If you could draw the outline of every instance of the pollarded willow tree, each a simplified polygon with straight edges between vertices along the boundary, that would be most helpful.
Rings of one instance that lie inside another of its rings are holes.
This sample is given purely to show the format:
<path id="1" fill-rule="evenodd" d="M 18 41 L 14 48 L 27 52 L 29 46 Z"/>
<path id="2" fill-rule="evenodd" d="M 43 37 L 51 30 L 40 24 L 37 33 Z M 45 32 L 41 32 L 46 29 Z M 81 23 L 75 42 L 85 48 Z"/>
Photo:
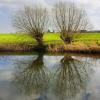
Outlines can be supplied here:
<path id="1" fill-rule="evenodd" d="M 35 38 L 38 43 L 39 46 L 42 46 L 43 44 L 43 35 L 46 30 L 47 25 L 48 21 L 48 13 L 47 9 L 42 7 L 40 4 L 40 6 L 38 5 L 33 6 L 35 7 L 25 6 L 24 9 L 21 10 L 16 13 L 13 20 L 13 24 L 16 29 L 21 32 L 25 32 L 30 34 L 34 37 L 32 38 Z"/>
<path id="2" fill-rule="evenodd" d="M 61 34 L 61 39 L 66 43 L 71 43 L 73 41 L 74 33 L 78 33 L 82 30 L 88 30 L 90 28 L 90 24 L 85 10 L 84 9 L 79 7 L 73 2 L 65 2 L 61 1 L 63 2 L 59 2 L 54 5 L 53 12 L 54 19 L 55 25 L 57 29 Z"/>

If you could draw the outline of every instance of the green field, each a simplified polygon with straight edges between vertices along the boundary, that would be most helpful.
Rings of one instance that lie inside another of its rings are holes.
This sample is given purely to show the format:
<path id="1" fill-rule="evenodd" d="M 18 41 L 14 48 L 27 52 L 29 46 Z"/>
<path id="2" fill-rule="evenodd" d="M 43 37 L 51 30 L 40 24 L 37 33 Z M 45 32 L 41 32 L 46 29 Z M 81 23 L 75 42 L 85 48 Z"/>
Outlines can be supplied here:
<path id="1" fill-rule="evenodd" d="M 33 37 L 27 34 L 23 34 L 17 33 L 19 34 L 0 34 L 0 43 L 5 43 L 10 44 L 8 43 L 20 44 L 24 43 L 29 44 L 36 44 L 37 43 L 35 39 L 31 38 Z M 44 37 L 43 38 L 44 43 L 52 43 L 54 41 L 58 41 L 56 42 L 61 41 L 59 42 L 63 41 L 60 39 L 60 34 L 52 33 L 45 33 Z"/>
<path id="2" fill-rule="evenodd" d="M 9 43 L 20 44 L 24 44 L 22 43 L 31 44 L 36 44 L 37 43 L 35 39 L 34 39 L 29 35 L 25 34 L 21 34 L 19 33 L 17 34 L 0 34 L 0 44 L 4 43 L 11 44 Z M 75 41 L 80 42 L 80 41 L 83 42 L 97 41 L 99 44 L 100 38 L 100 33 L 82 33 L 78 35 L 75 39 Z M 60 39 L 60 34 L 56 33 L 45 33 L 43 39 L 44 43 L 48 43 L 46 44 L 53 43 L 59 43 L 57 42 L 62 43 L 64 42 Z"/>

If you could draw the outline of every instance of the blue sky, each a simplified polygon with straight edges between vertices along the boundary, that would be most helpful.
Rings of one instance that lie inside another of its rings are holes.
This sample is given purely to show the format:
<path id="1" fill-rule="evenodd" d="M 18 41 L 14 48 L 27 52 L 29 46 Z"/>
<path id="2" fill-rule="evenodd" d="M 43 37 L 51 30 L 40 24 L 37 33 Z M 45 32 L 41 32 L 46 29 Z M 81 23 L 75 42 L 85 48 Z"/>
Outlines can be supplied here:
<path id="1" fill-rule="evenodd" d="M 56 1 L 60 1 L 58 0 L 0 0 L 0 33 L 3 32 L 13 32 L 15 31 L 12 25 L 12 17 L 15 12 L 20 9 L 25 5 L 31 5 L 37 3 L 39 3 L 49 8 L 52 8 L 52 6 Z M 90 20 L 94 27 L 94 29 L 95 29 L 99 30 L 100 28 L 100 0 L 74 0 L 74 3 L 75 1 L 78 5 L 78 3 L 85 8 L 88 14 Z M 68 1 L 66 0 L 61 0 L 64 1 Z"/>

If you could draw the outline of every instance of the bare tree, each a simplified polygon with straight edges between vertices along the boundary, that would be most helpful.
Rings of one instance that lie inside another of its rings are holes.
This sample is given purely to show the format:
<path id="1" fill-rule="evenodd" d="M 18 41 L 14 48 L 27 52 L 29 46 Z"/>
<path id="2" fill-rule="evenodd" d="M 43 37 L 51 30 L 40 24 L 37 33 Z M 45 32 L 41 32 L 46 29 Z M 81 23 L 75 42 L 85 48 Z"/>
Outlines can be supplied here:
<path id="1" fill-rule="evenodd" d="M 61 38 L 64 42 L 68 43 L 72 43 L 71 42 L 73 39 L 74 34 L 72 33 L 77 33 L 81 31 L 82 30 L 88 30 L 86 29 L 90 28 L 90 24 L 85 10 L 79 7 L 77 7 L 77 5 L 73 2 L 59 2 L 55 4 L 53 9 L 54 21 L 57 28 L 60 32 L 61 34 Z"/>
<path id="2" fill-rule="evenodd" d="M 33 37 L 34 38 L 35 38 L 40 46 L 43 45 L 43 35 L 46 30 L 47 25 L 48 21 L 48 13 L 47 9 L 42 7 L 41 5 L 39 6 L 35 5 L 34 7 L 26 6 L 22 10 L 18 11 L 14 17 L 13 23 L 14 27 L 16 27 L 17 30 L 21 32 L 23 32 L 30 33 Z"/>

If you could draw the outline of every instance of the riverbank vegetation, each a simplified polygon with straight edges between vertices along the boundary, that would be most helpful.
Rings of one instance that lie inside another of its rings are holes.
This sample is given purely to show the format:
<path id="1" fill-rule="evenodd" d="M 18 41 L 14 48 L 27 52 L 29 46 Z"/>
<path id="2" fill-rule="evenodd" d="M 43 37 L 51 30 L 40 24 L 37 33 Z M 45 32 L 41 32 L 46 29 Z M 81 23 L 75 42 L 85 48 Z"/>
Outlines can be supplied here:
<path id="1" fill-rule="evenodd" d="M 86 52 L 90 51 L 88 52 L 94 51 L 99 52 L 100 50 L 100 33 L 82 33 L 75 37 L 74 38 L 73 42 L 71 44 L 67 44 L 67 46 L 60 37 L 60 33 L 45 33 L 43 37 L 43 41 L 44 43 L 47 47 L 47 51 L 54 52 L 56 51 L 57 52 L 75 51 L 80 51 L 78 52 L 82 51 L 85 52 L 86 50 Z M 36 45 L 37 45 L 37 41 L 31 36 L 28 34 L 24 34 L 20 33 L 12 34 L 8 33 L 10 34 L 0 34 L 0 51 L 28 51 L 33 50 Z"/>

